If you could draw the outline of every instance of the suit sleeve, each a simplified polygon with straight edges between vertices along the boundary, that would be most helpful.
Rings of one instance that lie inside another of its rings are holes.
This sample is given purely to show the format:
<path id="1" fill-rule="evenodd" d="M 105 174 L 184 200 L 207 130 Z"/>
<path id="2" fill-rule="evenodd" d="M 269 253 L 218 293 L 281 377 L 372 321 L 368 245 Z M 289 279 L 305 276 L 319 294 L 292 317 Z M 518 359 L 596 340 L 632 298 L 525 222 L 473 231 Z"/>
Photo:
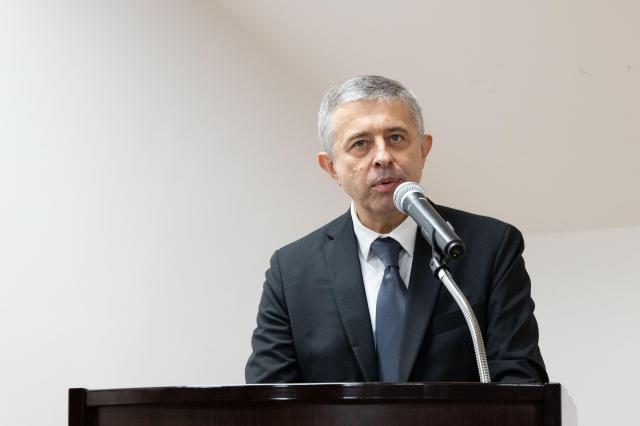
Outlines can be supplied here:
<path id="1" fill-rule="evenodd" d="M 288 315 L 277 250 L 270 260 L 270 269 L 266 272 L 264 285 L 257 318 L 257 325 L 252 337 L 252 353 L 246 365 L 245 372 L 246 383 L 279 383 L 302 382 L 292 336 L 291 327 Z"/>
<path id="2" fill-rule="evenodd" d="M 497 251 L 493 271 L 494 278 L 489 301 L 486 334 L 487 357 L 493 381 L 516 383 L 539 382 L 548 382 L 548 378 L 538 344 L 538 328 L 534 313 L 534 303 L 531 297 L 531 284 L 522 255 L 524 248 L 524 241 L 520 232 L 509 224 L 504 233 Z"/>

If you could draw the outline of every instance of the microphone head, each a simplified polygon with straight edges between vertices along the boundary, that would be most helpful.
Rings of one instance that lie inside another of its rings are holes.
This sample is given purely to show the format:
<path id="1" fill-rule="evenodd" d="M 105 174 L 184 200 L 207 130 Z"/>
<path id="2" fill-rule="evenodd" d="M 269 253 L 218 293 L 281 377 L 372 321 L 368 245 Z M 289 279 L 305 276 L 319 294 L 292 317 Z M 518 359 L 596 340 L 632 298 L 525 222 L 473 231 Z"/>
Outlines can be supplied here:
<path id="1" fill-rule="evenodd" d="M 416 191 L 424 197 L 424 191 L 422 187 L 418 184 L 414 182 L 405 182 L 396 187 L 393 195 L 394 203 L 397 209 L 404 213 L 406 213 L 402 206 L 405 196 Z"/>

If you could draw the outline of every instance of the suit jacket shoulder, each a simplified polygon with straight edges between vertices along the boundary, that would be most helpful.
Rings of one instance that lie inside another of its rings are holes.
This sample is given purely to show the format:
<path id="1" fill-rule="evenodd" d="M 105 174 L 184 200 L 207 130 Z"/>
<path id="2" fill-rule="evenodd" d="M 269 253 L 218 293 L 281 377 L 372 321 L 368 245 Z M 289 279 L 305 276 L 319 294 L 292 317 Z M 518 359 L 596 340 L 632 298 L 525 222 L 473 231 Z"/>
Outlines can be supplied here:
<path id="1" fill-rule="evenodd" d="M 328 223 L 297 240 L 280 248 L 274 253 L 274 257 L 280 265 L 282 273 L 282 284 L 285 289 L 293 285 L 307 282 L 309 280 L 301 278 L 310 276 L 310 268 L 317 266 L 318 262 L 324 263 L 323 249 L 326 243 L 342 233 L 351 231 L 353 234 L 353 225 L 349 211 Z"/>

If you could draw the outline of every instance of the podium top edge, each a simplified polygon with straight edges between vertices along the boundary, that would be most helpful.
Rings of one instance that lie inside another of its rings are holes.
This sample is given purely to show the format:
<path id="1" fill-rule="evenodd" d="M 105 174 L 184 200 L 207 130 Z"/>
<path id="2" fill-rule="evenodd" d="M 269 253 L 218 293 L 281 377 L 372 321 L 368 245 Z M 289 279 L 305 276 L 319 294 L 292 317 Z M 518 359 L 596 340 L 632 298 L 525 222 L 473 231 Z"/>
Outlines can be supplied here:
<path id="1" fill-rule="evenodd" d="M 460 382 L 436 382 L 432 383 L 311 383 L 187 386 L 138 388 L 98 389 L 73 388 L 69 390 L 70 394 L 85 394 L 87 406 L 154 404 L 188 404 L 225 402 L 254 402 L 279 400 L 298 401 L 346 401 L 379 399 L 396 400 L 418 399 L 437 400 L 476 400 L 481 401 L 502 400 L 542 401 L 545 393 L 551 390 L 559 391 L 560 383 L 534 384 L 527 384 Z"/>

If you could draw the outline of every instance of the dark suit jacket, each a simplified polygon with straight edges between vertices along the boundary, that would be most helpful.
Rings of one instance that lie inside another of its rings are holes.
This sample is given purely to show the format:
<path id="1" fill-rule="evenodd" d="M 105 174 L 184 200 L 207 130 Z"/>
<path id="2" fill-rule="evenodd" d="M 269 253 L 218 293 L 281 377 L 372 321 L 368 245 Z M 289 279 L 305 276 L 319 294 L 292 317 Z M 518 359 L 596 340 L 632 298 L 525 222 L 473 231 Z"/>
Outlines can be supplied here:
<path id="1" fill-rule="evenodd" d="M 378 380 L 375 347 L 351 216 L 347 213 L 299 240 L 276 251 L 271 259 L 271 266 L 267 273 L 252 341 L 253 352 L 247 363 L 245 373 L 247 383 L 320 382 L 358 382 Z M 464 256 L 449 263 L 452 275 L 472 306 L 482 329 L 492 380 L 508 382 L 547 382 L 548 378 L 538 346 L 538 328 L 533 314 L 534 304 L 530 296 L 530 281 L 521 255 L 524 248 L 523 236 L 516 228 L 500 221 L 436 205 L 441 215 L 452 224 L 467 246 Z M 418 231 L 411 270 L 401 355 L 400 381 L 478 381 L 479 377 L 470 334 L 460 310 L 446 289 L 430 271 L 431 248 Z"/>

